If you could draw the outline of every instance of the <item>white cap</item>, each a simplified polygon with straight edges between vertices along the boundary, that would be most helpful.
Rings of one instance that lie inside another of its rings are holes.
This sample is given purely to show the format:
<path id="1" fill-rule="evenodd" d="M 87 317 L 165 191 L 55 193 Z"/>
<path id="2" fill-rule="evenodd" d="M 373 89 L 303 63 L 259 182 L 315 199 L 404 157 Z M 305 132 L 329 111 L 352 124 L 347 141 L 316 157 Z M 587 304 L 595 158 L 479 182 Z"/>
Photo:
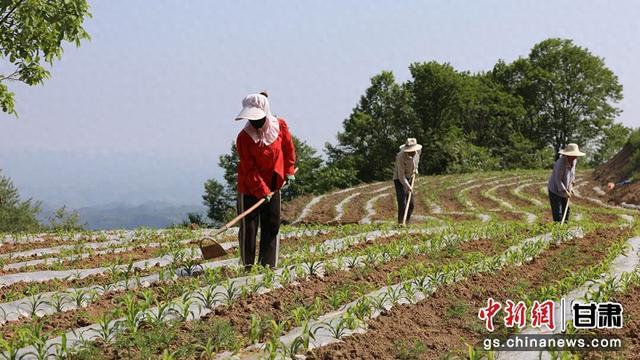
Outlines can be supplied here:
<path id="1" fill-rule="evenodd" d="M 262 109 L 255 107 L 244 107 L 235 119 L 236 120 L 245 120 L 243 119 L 252 120 L 258 120 L 263 118 L 267 115 L 266 114 Z"/>
<path id="2" fill-rule="evenodd" d="M 235 119 L 236 120 L 258 120 L 263 118 L 268 115 L 264 110 L 265 104 L 269 103 L 267 99 L 264 95 L 258 94 L 250 94 L 243 99 L 242 104 L 243 108 Z"/>

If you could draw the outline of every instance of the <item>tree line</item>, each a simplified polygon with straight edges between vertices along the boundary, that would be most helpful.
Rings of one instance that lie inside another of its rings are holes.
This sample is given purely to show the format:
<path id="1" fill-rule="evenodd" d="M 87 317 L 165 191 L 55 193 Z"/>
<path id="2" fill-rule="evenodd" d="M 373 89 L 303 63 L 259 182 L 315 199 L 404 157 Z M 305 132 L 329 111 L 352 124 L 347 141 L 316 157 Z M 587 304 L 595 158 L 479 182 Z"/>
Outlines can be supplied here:
<path id="1" fill-rule="evenodd" d="M 621 111 L 617 104 L 623 99 L 622 86 L 617 77 L 605 64 L 604 60 L 568 39 L 551 38 L 534 45 L 529 54 L 510 63 L 499 60 L 491 70 L 474 73 L 458 70 L 449 64 L 432 61 L 409 64 L 411 79 L 402 83 L 397 82 L 392 71 L 377 73 L 336 136 L 338 143 L 325 145 L 326 161 L 304 141 L 295 138 L 299 168 L 298 181 L 283 192 L 284 200 L 307 193 L 321 193 L 333 188 L 344 188 L 358 183 L 391 179 L 394 159 L 399 146 L 409 137 L 415 137 L 424 147 L 419 171 L 423 174 L 439 174 L 494 170 L 542 168 L 549 167 L 558 156 L 558 151 L 571 141 L 579 144 L 588 152 L 587 165 L 596 166 L 611 158 L 626 142 L 631 130 L 614 120 Z M 220 156 L 219 164 L 224 170 L 225 185 L 212 178 L 206 182 L 203 201 L 209 208 L 208 216 L 216 223 L 222 222 L 234 212 L 237 157 L 233 144 L 230 153 Z"/>

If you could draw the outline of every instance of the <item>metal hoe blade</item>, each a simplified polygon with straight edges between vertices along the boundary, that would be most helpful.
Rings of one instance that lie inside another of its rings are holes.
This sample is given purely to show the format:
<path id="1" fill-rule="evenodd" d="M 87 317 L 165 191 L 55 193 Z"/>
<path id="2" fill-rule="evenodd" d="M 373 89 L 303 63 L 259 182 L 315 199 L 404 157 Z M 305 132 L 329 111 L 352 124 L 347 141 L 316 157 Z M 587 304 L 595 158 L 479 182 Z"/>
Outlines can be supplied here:
<path id="1" fill-rule="evenodd" d="M 221 245 L 216 241 L 211 239 L 207 239 L 207 244 L 200 242 L 200 249 L 202 253 L 203 258 L 209 260 L 207 259 L 212 259 L 227 255 L 227 253 Z"/>

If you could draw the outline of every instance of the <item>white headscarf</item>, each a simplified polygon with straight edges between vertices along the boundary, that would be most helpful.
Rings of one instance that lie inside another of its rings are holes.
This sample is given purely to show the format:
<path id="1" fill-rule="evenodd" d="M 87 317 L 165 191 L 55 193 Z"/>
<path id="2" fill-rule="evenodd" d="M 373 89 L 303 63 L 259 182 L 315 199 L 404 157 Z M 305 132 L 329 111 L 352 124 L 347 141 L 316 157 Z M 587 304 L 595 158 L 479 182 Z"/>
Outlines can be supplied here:
<path id="1" fill-rule="evenodd" d="M 279 124 L 278 119 L 271 114 L 269 102 L 268 98 L 261 94 L 252 94 L 245 97 L 242 103 L 243 107 L 256 107 L 262 109 L 266 115 L 266 120 L 263 126 L 259 129 L 254 128 L 248 120 L 243 130 L 252 138 L 255 143 L 267 146 L 275 142 L 279 135 Z"/>

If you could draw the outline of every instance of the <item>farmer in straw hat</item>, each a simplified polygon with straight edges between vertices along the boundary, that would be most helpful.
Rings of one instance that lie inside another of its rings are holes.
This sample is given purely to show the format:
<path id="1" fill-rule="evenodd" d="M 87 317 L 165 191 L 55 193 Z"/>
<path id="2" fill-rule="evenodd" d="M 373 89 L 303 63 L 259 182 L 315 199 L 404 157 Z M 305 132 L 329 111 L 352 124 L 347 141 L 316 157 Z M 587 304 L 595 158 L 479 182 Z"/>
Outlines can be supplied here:
<path id="1" fill-rule="evenodd" d="M 552 173 L 548 181 L 548 193 L 554 222 L 561 222 L 569 199 L 573 196 L 573 187 L 575 182 L 577 158 L 586 155 L 580 151 L 577 144 L 572 143 L 567 145 L 565 149 L 559 151 L 561 156 L 555 163 Z M 569 210 L 568 208 L 565 222 L 569 220 Z"/>
<path id="2" fill-rule="evenodd" d="M 400 151 L 396 154 L 395 168 L 393 178 L 395 187 L 398 206 L 398 223 L 402 224 L 408 196 L 413 190 L 410 182 L 412 176 L 417 174 L 422 145 L 418 144 L 415 138 L 408 138 L 405 143 L 400 147 Z M 414 205 L 414 200 L 412 195 L 409 205 L 407 216 L 407 222 L 410 220 Z"/>
<path id="3" fill-rule="evenodd" d="M 243 108 L 235 120 L 248 120 L 237 138 L 236 145 L 239 158 L 237 181 L 239 214 L 262 199 L 267 199 L 258 209 L 241 220 L 239 232 L 239 244 L 242 263 L 248 270 L 255 262 L 256 235 L 259 223 L 260 227 L 259 263 L 264 266 L 277 267 L 278 239 L 281 205 L 280 190 L 285 183 L 294 180 L 295 149 L 288 126 L 284 119 L 275 118 L 271 113 L 268 99 L 265 92 L 258 94 L 251 94 L 245 97 L 242 102 Z"/>

